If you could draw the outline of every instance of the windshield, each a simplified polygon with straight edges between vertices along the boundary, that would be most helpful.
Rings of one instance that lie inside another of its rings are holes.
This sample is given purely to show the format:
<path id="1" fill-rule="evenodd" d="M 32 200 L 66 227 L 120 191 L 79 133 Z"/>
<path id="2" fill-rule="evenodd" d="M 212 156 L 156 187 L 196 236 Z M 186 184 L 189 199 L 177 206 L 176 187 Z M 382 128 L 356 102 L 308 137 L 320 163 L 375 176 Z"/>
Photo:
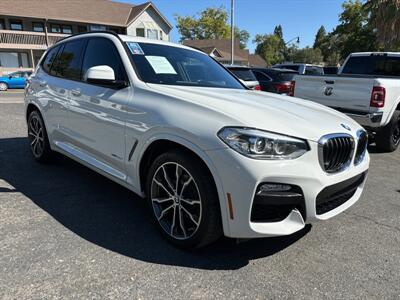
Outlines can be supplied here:
<path id="1" fill-rule="evenodd" d="M 257 81 L 256 77 L 250 69 L 240 68 L 236 68 L 228 67 L 229 70 L 236 76 L 244 81 Z"/>
<path id="2" fill-rule="evenodd" d="M 136 72 L 143 82 L 150 83 L 185 86 L 212 87 L 222 88 L 245 89 L 224 67 L 220 65 L 207 55 L 191 50 L 177 47 L 148 43 L 127 42 Z"/>

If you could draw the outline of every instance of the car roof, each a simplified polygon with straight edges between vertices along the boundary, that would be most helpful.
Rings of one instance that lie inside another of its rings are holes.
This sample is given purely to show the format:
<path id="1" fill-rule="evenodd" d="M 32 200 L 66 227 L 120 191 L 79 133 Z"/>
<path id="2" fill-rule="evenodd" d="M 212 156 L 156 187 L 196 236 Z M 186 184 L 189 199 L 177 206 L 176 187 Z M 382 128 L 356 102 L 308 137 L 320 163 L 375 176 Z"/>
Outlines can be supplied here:
<path id="1" fill-rule="evenodd" d="M 111 31 L 94 31 L 90 32 L 86 32 L 73 35 L 67 37 L 59 41 L 54 45 L 70 40 L 70 39 L 81 38 L 100 36 L 105 36 L 103 35 L 108 34 L 114 36 L 118 38 L 123 42 L 132 42 L 143 43 L 163 45 L 179 48 L 195 51 L 201 53 L 205 55 L 207 55 L 207 54 L 197 49 L 180 44 L 160 40 L 144 38 L 145 37 L 138 37 L 125 35 L 117 34 Z"/>

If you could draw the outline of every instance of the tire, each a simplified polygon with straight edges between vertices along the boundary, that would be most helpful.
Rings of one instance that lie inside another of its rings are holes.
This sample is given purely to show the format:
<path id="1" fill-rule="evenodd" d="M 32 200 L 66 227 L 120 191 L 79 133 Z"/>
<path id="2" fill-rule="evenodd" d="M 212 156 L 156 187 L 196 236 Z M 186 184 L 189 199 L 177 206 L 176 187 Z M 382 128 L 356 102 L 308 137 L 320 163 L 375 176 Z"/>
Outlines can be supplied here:
<path id="1" fill-rule="evenodd" d="M 395 111 L 389 123 L 377 132 L 375 138 L 376 142 L 376 146 L 380 149 L 388 152 L 392 152 L 396 150 L 400 143 L 400 111 Z"/>
<path id="2" fill-rule="evenodd" d="M 207 245 L 217 240 L 222 234 L 222 229 L 219 200 L 217 192 L 211 175 L 203 164 L 199 159 L 184 151 L 177 150 L 162 154 L 155 159 L 150 168 L 147 176 L 146 185 L 146 198 L 153 218 L 158 228 L 166 239 L 176 246 L 184 249 L 199 248 Z"/>
<path id="3" fill-rule="evenodd" d="M 7 91 L 8 90 L 8 86 L 7 83 L 3 82 L 0 82 L 0 91 Z"/>
<path id="4" fill-rule="evenodd" d="M 53 151 L 51 150 L 46 129 L 44 123 L 43 118 L 37 110 L 33 110 L 29 115 L 28 120 L 28 135 L 29 145 L 30 151 L 34 159 L 38 162 L 43 163 L 47 163 L 51 161 L 53 157 Z"/>

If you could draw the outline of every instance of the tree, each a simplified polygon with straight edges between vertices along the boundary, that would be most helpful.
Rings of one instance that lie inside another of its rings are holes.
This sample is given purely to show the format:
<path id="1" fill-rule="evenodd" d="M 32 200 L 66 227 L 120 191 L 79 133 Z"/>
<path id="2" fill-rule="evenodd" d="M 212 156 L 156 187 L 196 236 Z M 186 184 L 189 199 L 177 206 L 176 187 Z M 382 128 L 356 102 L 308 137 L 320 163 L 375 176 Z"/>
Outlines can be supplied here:
<path id="1" fill-rule="evenodd" d="M 370 24 L 376 31 L 377 35 L 377 39 L 382 46 L 384 50 L 389 51 L 393 51 L 400 50 L 400 0 L 369 0 L 364 4 L 364 8 L 369 15 L 370 20 Z"/>
<path id="2" fill-rule="evenodd" d="M 315 49 L 310 47 L 304 47 L 306 48 L 299 49 L 295 49 L 289 56 L 289 60 L 294 62 L 303 63 L 318 64 L 322 62 L 323 62 L 323 57 L 320 49 L 318 48 Z"/>
<path id="3" fill-rule="evenodd" d="M 319 48 L 321 48 L 321 45 L 326 42 L 325 41 L 327 36 L 327 34 L 324 26 L 321 26 L 318 31 L 316 35 L 315 40 L 313 47 L 314 49 Z"/>
<path id="4" fill-rule="evenodd" d="M 255 53 L 260 55 L 266 61 L 268 65 L 273 65 L 282 62 L 284 59 L 283 52 L 281 48 L 281 41 L 278 35 L 272 34 L 267 34 L 261 35 L 257 34 L 254 41 L 257 45 L 255 51 Z"/>
<path id="5" fill-rule="evenodd" d="M 217 8 L 210 7 L 198 13 L 197 16 L 183 16 L 175 15 L 177 25 L 176 26 L 180 34 L 180 41 L 187 39 L 193 40 L 196 39 L 224 39 L 231 38 L 231 28 L 228 22 L 228 13 L 222 5 L 221 7 Z M 241 30 L 235 27 L 234 31 L 235 37 L 239 39 L 241 48 L 245 48 L 250 35 L 246 30 Z"/>
<path id="6" fill-rule="evenodd" d="M 341 58 L 343 59 L 353 52 L 364 51 L 375 51 L 380 49 L 376 41 L 376 36 L 374 30 L 369 21 L 369 13 L 363 6 L 360 0 L 350 0 L 342 4 L 343 10 L 339 18 L 340 23 L 332 33 L 338 35 L 338 41 L 340 49 Z"/>
<path id="7" fill-rule="evenodd" d="M 249 40 L 250 36 L 249 32 L 245 30 L 241 30 L 237 27 L 235 27 L 234 30 L 235 38 L 239 40 L 240 44 L 240 48 L 242 49 L 246 48 L 248 40 Z"/>

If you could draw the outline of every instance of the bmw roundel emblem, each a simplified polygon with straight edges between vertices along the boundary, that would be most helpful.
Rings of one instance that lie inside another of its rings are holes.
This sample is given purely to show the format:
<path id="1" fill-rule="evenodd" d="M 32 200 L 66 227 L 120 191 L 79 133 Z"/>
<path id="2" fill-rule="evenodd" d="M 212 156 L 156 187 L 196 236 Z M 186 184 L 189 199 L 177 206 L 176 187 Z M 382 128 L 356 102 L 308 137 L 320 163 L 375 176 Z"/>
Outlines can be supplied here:
<path id="1" fill-rule="evenodd" d="M 342 123 L 341 126 L 346 129 L 346 130 L 351 131 L 351 128 L 347 125 Z"/>

